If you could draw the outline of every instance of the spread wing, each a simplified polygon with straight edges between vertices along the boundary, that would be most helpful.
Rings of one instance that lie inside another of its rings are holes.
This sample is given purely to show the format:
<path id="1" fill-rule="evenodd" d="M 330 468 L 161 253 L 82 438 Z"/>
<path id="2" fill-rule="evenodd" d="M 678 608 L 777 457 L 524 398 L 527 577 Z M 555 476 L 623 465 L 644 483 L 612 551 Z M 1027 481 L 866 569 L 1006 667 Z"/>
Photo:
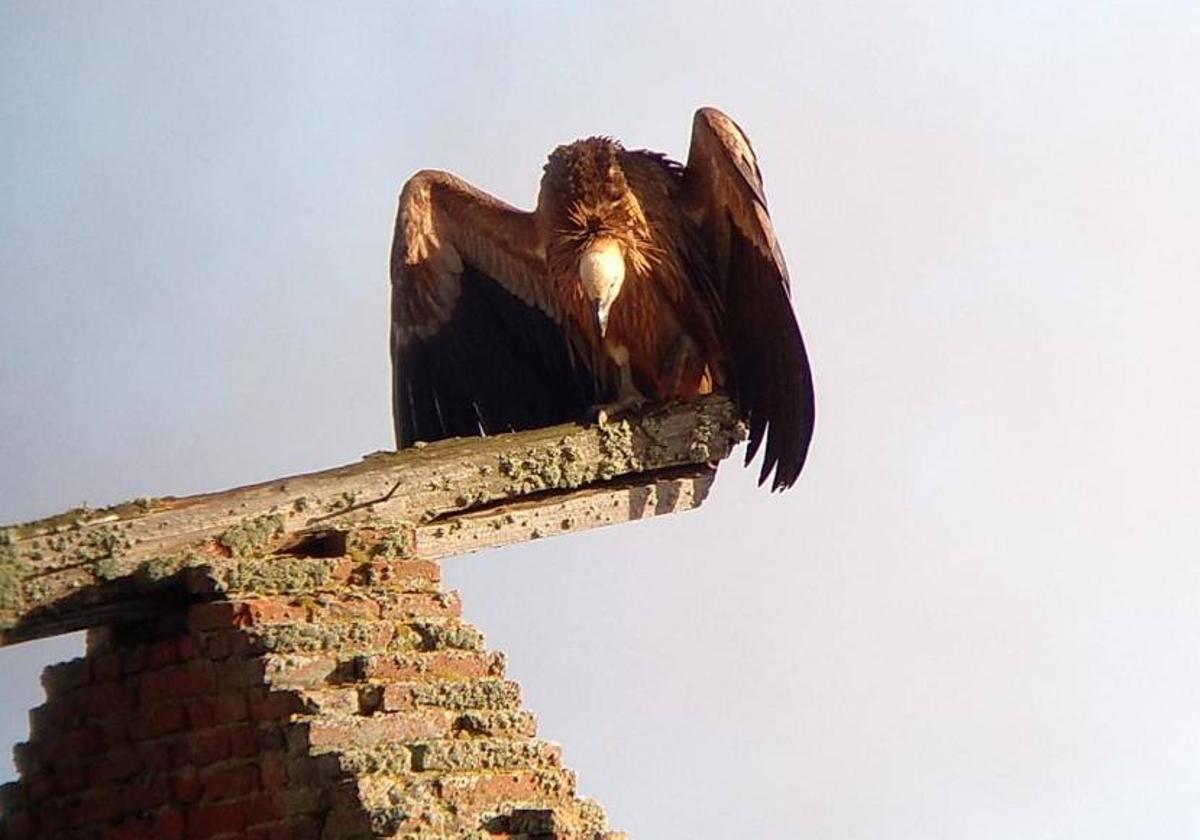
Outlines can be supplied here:
<path id="1" fill-rule="evenodd" d="M 698 220 L 713 252 L 718 293 L 724 306 L 725 331 L 732 364 L 730 391 L 750 423 L 750 437 L 746 460 L 748 464 L 765 440 L 760 485 L 774 472 L 772 490 L 786 489 L 795 482 L 804 464 L 814 425 L 814 402 L 811 374 L 801 334 L 791 307 L 787 269 L 769 217 L 757 160 L 744 133 L 728 116 L 710 107 L 696 112 L 684 180 L 689 211 Z"/>
<path id="2" fill-rule="evenodd" d="M 393 416 L 398 447 L 455 436 L 486 434 L 542 426 L 579 418 L 595 400 L 592 376 L 577 360 L 568 335 L 562 328 L 563 315 L 546 280 L 544 260 L 533 215 L 511 207 L 445 172 L 421 171 L 408 181 L 401 194 L 391 257 L 392 299 L 391 348 L 393 368 Z"/>

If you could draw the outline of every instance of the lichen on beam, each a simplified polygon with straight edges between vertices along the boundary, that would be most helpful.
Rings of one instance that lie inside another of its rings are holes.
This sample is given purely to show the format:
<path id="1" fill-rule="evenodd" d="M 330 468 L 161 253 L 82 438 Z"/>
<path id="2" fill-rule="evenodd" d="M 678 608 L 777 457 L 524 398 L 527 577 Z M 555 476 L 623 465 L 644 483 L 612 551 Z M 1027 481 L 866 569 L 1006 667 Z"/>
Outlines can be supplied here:
<path id="1" fill-rule="evenodd" d="M 708 465 L 691 465 L 650 475 L 641 474 L 568 492 L 515 500 L 508 503 L 461 512 L 420 525 L 415 530 L 415 547 L 418 556 L 433 559 L 614 524 L 629 522 L 662 514 L 680 512 L 698 507 L 707 498 L 716 470 Z"/>
<path id="2" fill-rule="evenodd" d="M 745 434 L 727 399 L 715 395 L 692 403 L 661 408 L 601 426 L 570 424 L 484 438 L 460 438 L 370 455 L 355 464 L 192 497 L 144 498 L 98 510 L 80 508 L 34 522 L 0 528 L 0 645 L 72 630 L 144 613 L 159 584 L 188 568 L 216 569 L 218 582 L 240 564 L 269 562 L 276 553 L 304 554 L 305 544 L 365 526 L 394 533 L 394 543 L 422 557 L 434 558 L 693 507 L 703 500 L 713 475 L 709 465 L 722 460 Z"/>

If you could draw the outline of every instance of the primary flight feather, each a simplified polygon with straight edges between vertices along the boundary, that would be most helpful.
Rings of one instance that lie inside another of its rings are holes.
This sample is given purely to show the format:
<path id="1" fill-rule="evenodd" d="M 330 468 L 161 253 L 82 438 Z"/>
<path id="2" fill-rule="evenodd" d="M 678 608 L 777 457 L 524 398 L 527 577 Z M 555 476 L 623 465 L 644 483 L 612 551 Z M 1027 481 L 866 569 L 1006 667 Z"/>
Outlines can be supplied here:
<path id="1" fill-rule="evenodd" d="M 685 400 L 714 391 L 728 392 L 750 427 L 746 463 L 763 450 L 759 481 L 781 490 L 795 483 L 806 457 L 815 419 L 812 381 L 804 344 L 791 307 L 787 269 L 768 214 L 758 163 L 745 134 L 729 117 L 712 107 L 696 112 L 686 166 L 647 150 L 628 150 L 611 138 L 593 137 L 556 148 L 546 164 L 535 210 L 521 212 L 446 172 L 424 170 L 413 176 L 402 189 L 391 257 L 392 305 L 393 416 L 398 447 L 455 436 L 497 433 L 579 419 L 599 406 L 619 410 L 650 402 Z"/>

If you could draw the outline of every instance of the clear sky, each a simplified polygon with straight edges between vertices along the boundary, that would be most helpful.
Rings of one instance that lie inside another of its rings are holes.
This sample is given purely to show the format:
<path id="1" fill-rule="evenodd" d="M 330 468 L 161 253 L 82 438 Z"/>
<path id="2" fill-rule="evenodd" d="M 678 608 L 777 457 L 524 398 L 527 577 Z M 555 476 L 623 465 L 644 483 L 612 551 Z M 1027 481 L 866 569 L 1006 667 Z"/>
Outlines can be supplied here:
<path id="1" fill-rule="evenodd" d="M 793 492 L 771 497 L 730 463 L 703 511 L 448 561 L 445 573 L 492 646 L 505 650 L 528 704 L 615 825 L 638 838 L 1192 838 L 1200 836 L 1200 364 L 1200 106 L 1200 5 L 1190 2 L 949 2 L 351 4 L 3 3 L 0 19 L 0 522 L 137 496 L 200 492 L 338 464 L 390 445 L 387 253 L 398 187 L 417 168 L 447 168 L 517 205 L 532 205 L 544 156 L 558 143 L 598 132 L 683 157 L 694 107 L 715 103 L 740 121 L 756 144 L 816 377 L 819 425 L 807 469 Z M 74 637 L 0 651 L 0 745 L 24 738 L 41 666 L 81 649 Z"/>

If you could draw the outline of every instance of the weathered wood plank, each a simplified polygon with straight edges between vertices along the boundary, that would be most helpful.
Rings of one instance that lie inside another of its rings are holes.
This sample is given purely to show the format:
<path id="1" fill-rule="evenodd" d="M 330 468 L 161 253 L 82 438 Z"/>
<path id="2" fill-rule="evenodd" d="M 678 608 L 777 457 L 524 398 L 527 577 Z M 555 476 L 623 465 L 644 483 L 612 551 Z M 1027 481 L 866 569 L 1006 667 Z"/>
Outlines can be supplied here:
<path id="1" fill-rule="evenodd" d="M 479 510 L 469 510 L 419 526 L 415 530 L 415 546 L 418 556 L 433 559 L 609 525 L 634 521 L 668 513 L 680 512 L 698 507 L 706 497 L 715 476 L 715 469 L 707 465 L 692 465 L 655 475 L 639 474 L 611 483 L 595 485 L 576 491 L 517 501 Z"/>
<path id="2" fill-rule="evenodd" d="M 100 510 L 78 509 L 45 519 L 0 529 L 0 645 L 102 623 L 142 609 L 155 581 L 188 566 L 285 549 L 317 531 L 346 531 L 362 524 L 410 532 L 420 556 L 438 557 L 696 506 L 702 501 L 712 477 L 705 465 L 723 459 L 742 434 L 727 400 L 716 396 L 689 405 L 671 407 L 600 427 L 571 424 L 487 438 L 454 439 L 396 453 L 376 453 L 358 463 L 224 491 L 181 498 L 142 499 Z"/>

